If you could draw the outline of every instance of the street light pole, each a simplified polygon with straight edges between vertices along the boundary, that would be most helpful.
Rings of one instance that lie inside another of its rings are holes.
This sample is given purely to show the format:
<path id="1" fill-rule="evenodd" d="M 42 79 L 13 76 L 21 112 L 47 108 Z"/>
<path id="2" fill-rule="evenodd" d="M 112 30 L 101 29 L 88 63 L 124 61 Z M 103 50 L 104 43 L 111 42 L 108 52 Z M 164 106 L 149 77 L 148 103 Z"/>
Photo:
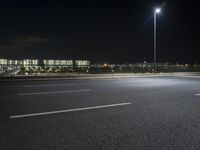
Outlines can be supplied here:
<path id="1" fill-rule="evenodd" d="M 156 63 L 156 52 L 157 44 L 156 46 L 157 42 L 156 39 L 157 41 L 156 37 L 157 39 L 156 34 L 156 10 L 154 13 L 154 63 Z"/>
<path id="2" fill-rule="evenodd" d="M 156 29 L 157 31 L 156 25 L 157 27 L 156 22 L 156 20 L 157 14 L 161 12 L 161 9 L 160 8 L 156 8 L 154 11 L 154 63 L 158 62 L 157 61 L 156 57 L 157 47 L 157 34 Z"/>

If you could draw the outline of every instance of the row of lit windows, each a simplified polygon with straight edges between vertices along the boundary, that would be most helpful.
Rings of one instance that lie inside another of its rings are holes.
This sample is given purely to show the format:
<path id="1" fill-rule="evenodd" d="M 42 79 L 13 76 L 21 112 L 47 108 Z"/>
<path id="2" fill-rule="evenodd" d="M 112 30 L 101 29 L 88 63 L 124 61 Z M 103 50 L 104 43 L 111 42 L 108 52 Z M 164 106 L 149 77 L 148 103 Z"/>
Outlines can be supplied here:
<path id="1" fill-rule="evenodd" d="M 44 65 L 59 65 L 64 66 L 62 65 L 72 66 L 73 65 L 73 61 L 71 60 L 44 60 Z"/>
<path id="2" fill-rule="evenodd" d="M 26 65 L 24 66 L 29 65 L 38 65 L 38 60 L 31 60 L 27 59 L 23 60 L 14 60 L 0 59 L 0 65 Z"/>
<path id="3" fill-rule="evenodd" d="M 76 66 L 89 66 L 90 65 L 90 61 L 84 60 L 76 60 L 75 63 Z"/>
<path id="4" fill-rule="evenodd" d="M 33 65 L 34 66 L 38 65 L 38 60 L 33 60 L 25 59 L 27 60 L 23 60 L 23 64 L 24 66 L 28 66 Z"/>
<path id="5" fill-rule="evenodd" d="M 29 59 L 19 60 L 14 60 L 0 59 L 0 65 L 16 65 L 31 66 L 36 66 L 40 63 L 39 62 L 37 59 L 33 60 Z M 47 66 L 73 66 L 73 60 L 43 60 L 44 65 Z M 75 65 L 78 66 L 88 66 L 90 65 L 90 61 L 86 60 L 75 60 Z"/>
<path id="6" fill-rule="evenodd" d="M 7 65 L 7 59 L 0 59 L 0 64 L 3 65 Z"/>

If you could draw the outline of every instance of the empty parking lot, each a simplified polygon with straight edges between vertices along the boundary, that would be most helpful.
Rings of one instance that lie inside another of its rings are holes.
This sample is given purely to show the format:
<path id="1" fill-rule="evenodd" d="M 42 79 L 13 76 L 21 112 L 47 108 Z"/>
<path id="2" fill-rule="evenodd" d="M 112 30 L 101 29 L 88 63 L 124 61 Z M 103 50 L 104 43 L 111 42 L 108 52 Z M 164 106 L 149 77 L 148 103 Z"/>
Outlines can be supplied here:
<path id="1" fill-rule="evenodd" d="M 30 149 L 52 150 L 81 149 L 150 149 L 200 149 L 200 78 L 174 77 L 144 77 L 142 78 L 97 79 L 89 80 L 71 80 L 27 81 L 1 82 L 0 87 L 1 92 L 0 97 L 0 142 L 1 148 L 5 150 L 10 149 L 15 150 Z"/>

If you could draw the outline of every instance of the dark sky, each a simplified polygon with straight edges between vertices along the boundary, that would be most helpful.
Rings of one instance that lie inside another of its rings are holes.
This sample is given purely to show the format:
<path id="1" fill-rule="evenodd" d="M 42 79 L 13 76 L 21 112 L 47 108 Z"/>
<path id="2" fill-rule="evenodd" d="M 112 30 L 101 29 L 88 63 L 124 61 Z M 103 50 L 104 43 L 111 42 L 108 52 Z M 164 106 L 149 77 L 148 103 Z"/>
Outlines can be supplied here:
<path id="1" fill-rule="evenodd" d="M 61 1 L 57 0 L 53 1 L 38 0 L 1 0 L 0 5 L 0 58 L 4 58 L 21 59 L 25 58 L 52 59 L 88 59 L 95 63 L 122 63 L 143 62 L 145 59 L 148 63 L 153 61 L 153 10 L 155 6 L 162 6 L 162 12 L 157 18 L 157 25 L 158 47 L 157 60 L 160 62 L 200 63 L 200 20 L 199 4 L 193 0 L 167 0 L 163 1 L 149 0 L 112 0 L 105 1 L 101 0 L 83 1 L 85 0 Z"/>

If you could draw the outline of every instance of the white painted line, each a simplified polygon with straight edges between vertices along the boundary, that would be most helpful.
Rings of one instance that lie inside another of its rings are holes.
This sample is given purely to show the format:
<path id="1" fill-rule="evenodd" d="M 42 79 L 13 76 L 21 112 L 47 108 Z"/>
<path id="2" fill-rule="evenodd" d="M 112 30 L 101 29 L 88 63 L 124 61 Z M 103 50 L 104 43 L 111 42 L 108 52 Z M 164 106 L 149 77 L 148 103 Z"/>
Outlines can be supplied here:
<path id="1" fill-rule="evenodd" d="M 196 79 L 200 78 L 200 76 L 186 76 L 176 75 L 175 77 L 190 78 L 198 78 Z"/>
<path id="2" fill-rule="evenodd" d="M 200 96 L 200 94 L 195 94 L 195 96 Z"/>
<path id="3" fill-rule="evenodd" d="M 18 115 L 10 116 L 9 118 L 13 119 L 14 118 L 22 118 L 26 117 L 39 116 L 46 115 L 55 114 L 62 113 L 73 112 L 87 110 L 98 109 L 103 108 L 114 107 L 126 105 L 130 105 L 131 103 L 129 102 L 127 103 L 120 103 L 116 104 L 104 105 L 99 106 L 87 107 L 81 108 L 69 109 L 65 110 L 53 111 L 49 112 L 35 113 L 30 114 Z"/>
<path id="4" fill-rule="evenodd" d="M 72 83 L 68 84 L 45 84 L 41 85 L 43 84 L 39 85 L 26 85 L 23 87 L 41 87 L 54 86 L 60 86 L 71 85 L 75 85 Z"/>
<path id="5" fill-rule="evenodd" d="M 79 90 L 73 90 L 61 91 L 57 91 L 43 92 L 27 93 L 21 93 L 17 94 L 20 96 L 31 95 L 36 95 L 49 94 L 53 94 L 66 93 L 82 92 L 88 92 L 92 90 L 90 89 L 83 89 Z"/>

